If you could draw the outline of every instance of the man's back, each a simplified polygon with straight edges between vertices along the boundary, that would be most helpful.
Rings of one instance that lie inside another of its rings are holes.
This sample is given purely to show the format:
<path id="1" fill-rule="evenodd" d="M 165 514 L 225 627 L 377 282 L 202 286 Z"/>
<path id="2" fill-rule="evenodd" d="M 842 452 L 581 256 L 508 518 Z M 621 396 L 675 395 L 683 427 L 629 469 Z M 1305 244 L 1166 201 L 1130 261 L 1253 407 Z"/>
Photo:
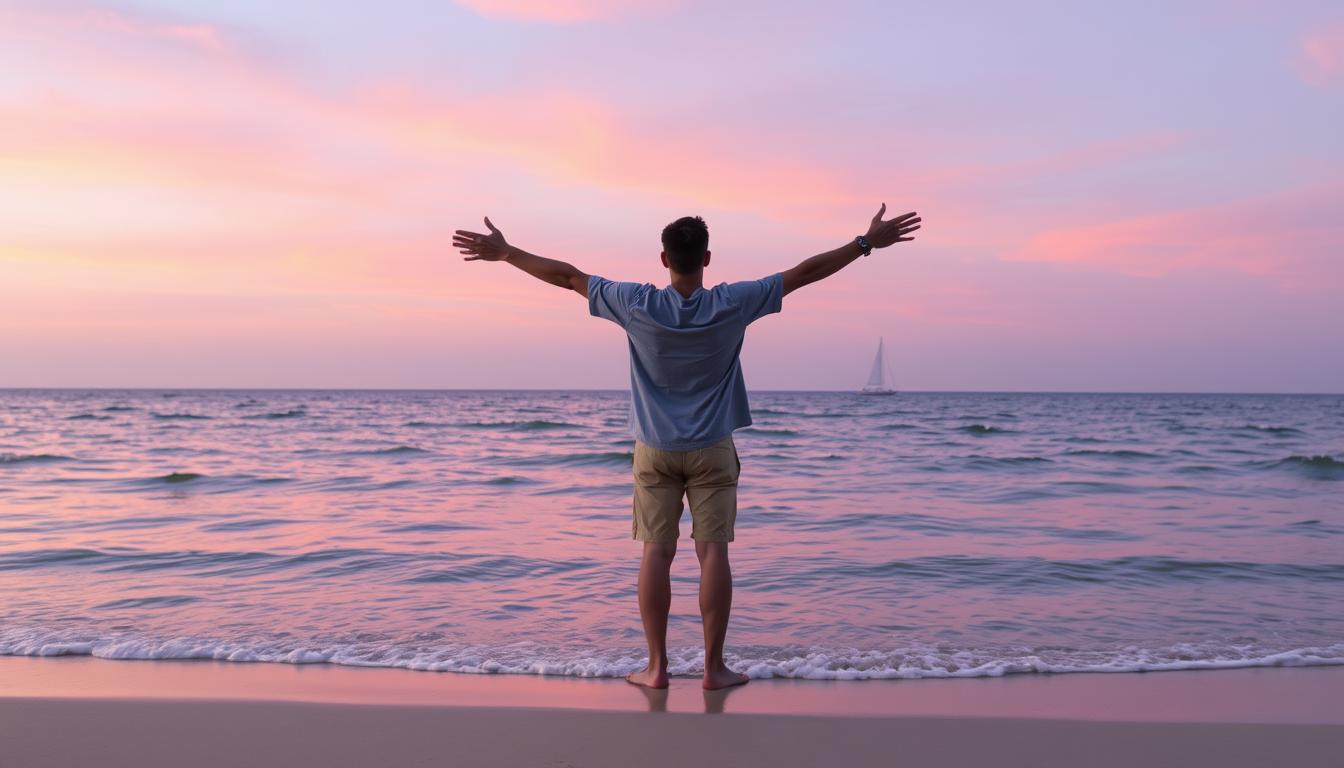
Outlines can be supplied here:
<path id="1" fill-rule="evenodd" d="M 637 439 L 663 450 L 691 450 L 711 445 L 738 428 L 752 424 L 739 357 L 746 327 L 755 319 L 781 310 L 783 287 L 781 272 L 759 280 L 720 284 L 708 289 L 701 287 L 685 298 L 670 286 L 660 289 L 649 283 L 614 282 L 595 275 L 589 278 L 588 294 L 590 314 L 614 321 L 626 330 L 630 349 L 632 398 L 631 421 Z"/>

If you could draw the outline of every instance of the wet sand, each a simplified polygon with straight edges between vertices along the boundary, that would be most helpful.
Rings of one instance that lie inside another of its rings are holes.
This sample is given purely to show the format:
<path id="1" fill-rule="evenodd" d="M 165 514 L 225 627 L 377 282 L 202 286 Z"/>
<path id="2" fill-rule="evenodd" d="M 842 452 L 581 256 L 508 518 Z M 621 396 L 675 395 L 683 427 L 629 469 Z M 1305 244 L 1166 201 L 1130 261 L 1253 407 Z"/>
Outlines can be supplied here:
<path id="1" fill-rule="evenodd" d="M 283 765 L 628 766 L 717 765 L 1106 766 L 1217 765 L 1221 768 L 1268 765 L 1335 766 L 1344 750 L 1344 667 L 1260 669 L 1134 674 L 1031 675 L 994 679 L 823 683 L 759 680 L 737 690 L 706 694 L 693 679 L 675 679 L 667 694 L 651 694 L 619 681 L 421 673 L 398 670 L 206 662 L 132 662 L 82 658 L 0 658 L 0 766 L 168 766 Z"/>

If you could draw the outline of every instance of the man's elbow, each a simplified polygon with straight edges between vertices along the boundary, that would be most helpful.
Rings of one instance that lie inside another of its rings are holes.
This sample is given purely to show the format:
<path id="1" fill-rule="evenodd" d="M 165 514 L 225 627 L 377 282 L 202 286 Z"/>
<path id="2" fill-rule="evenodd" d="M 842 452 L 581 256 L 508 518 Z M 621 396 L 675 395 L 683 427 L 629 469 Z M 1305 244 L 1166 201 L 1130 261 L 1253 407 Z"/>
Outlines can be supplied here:
<path id="1" fill-rule="evenodd" d="M 782 294 L 786 295 L 799 288 L 813 281 L 815 278 L 810 277 L 803 269 L 793 268 L 782 273 Z"/>
<path id="2" fill-rule="evenodd" d="M 588 296 L 588 291 L 589 275 L 580 272 L 568 276 L 566 282 L 561 285 L 574 291 L 585 298 Z"/>

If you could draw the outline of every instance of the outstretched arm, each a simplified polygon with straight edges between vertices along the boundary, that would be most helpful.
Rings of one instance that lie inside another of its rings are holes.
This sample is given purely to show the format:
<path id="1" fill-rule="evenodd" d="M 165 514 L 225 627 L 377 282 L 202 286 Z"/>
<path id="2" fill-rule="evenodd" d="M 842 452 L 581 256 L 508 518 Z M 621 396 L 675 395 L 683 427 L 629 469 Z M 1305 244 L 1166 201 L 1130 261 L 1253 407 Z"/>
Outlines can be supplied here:
<path id="1" fill-rule="evenodd" d="M 827 277 L 839 271 L 863 254 L 862 249 L 852 240 L 844 246 L 809 258 L 783 273 L 783 293 L 787 294 L 796 289 Z M 883 222 L 881 217 L 885 210 L 885 202 L 871 221 L 866 237 L 873 248 L 885 248 L 897 242 L 905 242 L 913 239 L 909 234 L 918 229 L 921 218 L 914 212 Z"/>
<path id="2" fill-rule="evenodd" d="M 485 216 L 484 221 L 490 233 L 484 234 L 463 230 L 456 230 L 453 240 L 454 246 L 467 256 L 463 260 L 505 261 L 539 279 L 551 284 L 573 290 L 586 299 L 588 295 L 588 276 L 568 263 L 535 255 L 508 244 L 499 230 Z"/>

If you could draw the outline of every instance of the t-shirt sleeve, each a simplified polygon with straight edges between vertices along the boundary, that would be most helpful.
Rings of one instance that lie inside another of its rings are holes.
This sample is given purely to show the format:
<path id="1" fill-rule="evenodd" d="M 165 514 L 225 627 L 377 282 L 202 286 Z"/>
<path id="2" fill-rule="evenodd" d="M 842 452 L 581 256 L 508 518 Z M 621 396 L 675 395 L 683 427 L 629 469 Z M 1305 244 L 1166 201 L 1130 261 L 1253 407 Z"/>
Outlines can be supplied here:
<path id="1" fill-rule="evenodd" d="M 775 273 L 762 279 L 737 282 L 729 284 L 730 292 L 740 308 L 745 322 L 748 324 L 765 315 L 781 311 L 783 294 L 782 273 Z"/>
<path id="2" fill-rule="evenodd" d="M 625 328 L 630 318 L 630 308 L 640 284 L 632 282 L 617 282 L 595 275 L 590 275 L 588 286 L 589 309 L 592 316 L 603 317 Z"/>

